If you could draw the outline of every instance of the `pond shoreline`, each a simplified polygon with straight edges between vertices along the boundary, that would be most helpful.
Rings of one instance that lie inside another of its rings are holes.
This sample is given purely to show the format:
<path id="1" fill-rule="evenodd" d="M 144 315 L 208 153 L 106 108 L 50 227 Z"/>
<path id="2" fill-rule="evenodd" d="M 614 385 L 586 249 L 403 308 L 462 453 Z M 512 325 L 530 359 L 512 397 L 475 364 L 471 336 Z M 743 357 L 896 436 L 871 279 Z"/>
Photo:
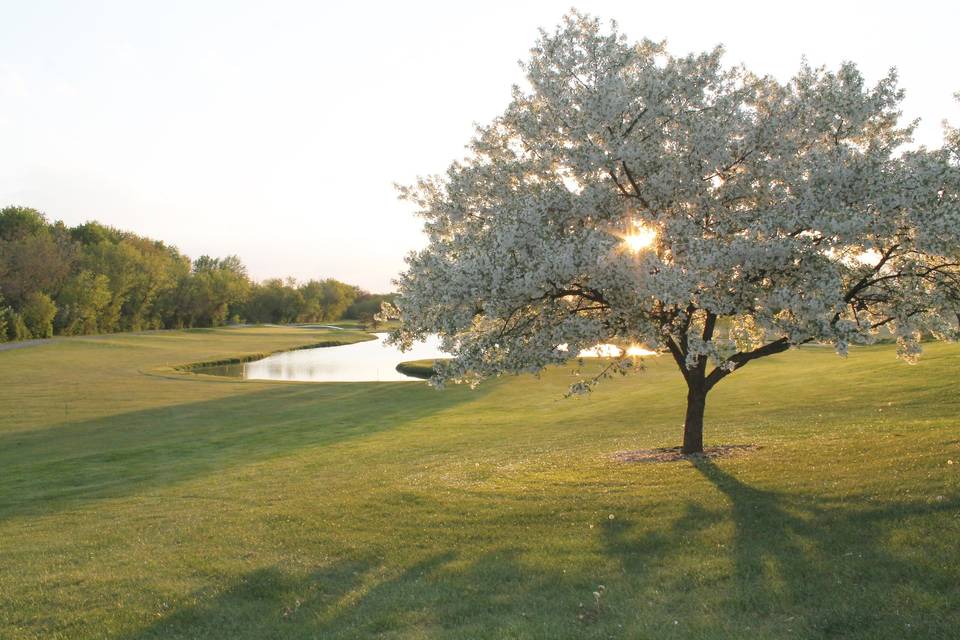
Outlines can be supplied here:
<path id="1" fill-rule="evenodd" d="M 246 354 L 241 358 L 222 358 L 215 361 L 196 362 L 181 366 L 180 371 L 187 371 L 208 378 L 213 377 L 238 381 L 310 382 L 414 382 L 425 376 L 412 376 L 398 366 L 405 361 L 435 359 L 446 355 L 439 348 L 439 340 L 434 336 L 423 342 L 415 343 L 409 351 L 401 351 L 399 347 L 388 343 L 388 331 L 366 333 L 369 339 L 350 341 L 329 340 L 321 343 L 268 354 Z M 321 347 L 338 346 L 343 348 L 331 350 Z"/>
<path id="2" fill-rule="evenodd" d="M 199 369 L 242 364 L 262 360 L 273 355 L 310 349 L 346 346 L 367 342 L 378 339 L 374 334 L 367 334 L 371 337 L 353 341 L 333 340 L 307 344 L 286 349 L 248 354 L 242 356 L 230 357 L 216 360 L 195 362 L 173 366 L 173 370 L 186 373 L 197 373 Z"/>

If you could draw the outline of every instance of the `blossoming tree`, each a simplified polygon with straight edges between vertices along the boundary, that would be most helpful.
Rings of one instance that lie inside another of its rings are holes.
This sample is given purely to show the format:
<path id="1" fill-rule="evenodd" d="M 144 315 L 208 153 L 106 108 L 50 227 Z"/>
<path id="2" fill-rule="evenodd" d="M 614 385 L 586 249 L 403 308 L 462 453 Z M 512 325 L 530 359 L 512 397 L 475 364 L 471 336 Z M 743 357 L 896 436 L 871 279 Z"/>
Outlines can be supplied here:
<path id="1" fill-rule="evenodd" d="M 688 387 L 682 451 L 702 452 L 705 400 L 713 386 L 750 362 L 813 341 L 832 344 L 843 355 L 849 344 L 871 342 L 881 331 L 896 338 L 900 356 L 910 361 L 919 354 L 921 336 L 957 338 L 960 307 L 960 172 L 957 168 L 958 134 L 940 150 L 901 151 L 913 128 L 899 124 L 901 95 L 894 73 L 868 87 L 854 65 L 845 63 L 835 72 L 805 66 L 787 83 L 721 65 L 721 50 L 675 58 L 656 42 L 628 43 L 613 24 L 608 31 L 595 19 L 572 12 L 553 33 L 543 32 L 525 67 L 530 87 L 516 89 L 504 114 L 479 130 L 464 161 L 452 163 L 445 176 L 423 179 L 400 193 L 420 207 L 430 245 L 410 255 L 394 310 L 403 322 L 391 338 L 402 345 L 437 332 L 453 358 L 438 369 L 437 381 L 475 381 L 505 372 L 536 372 L 596 343 L 641 343 L 673 357 Z M 600 378 L 630 366 L 630 358 L 620 358 L 598 376 L 574 385 L 573 392 L 585 391 Z"/>

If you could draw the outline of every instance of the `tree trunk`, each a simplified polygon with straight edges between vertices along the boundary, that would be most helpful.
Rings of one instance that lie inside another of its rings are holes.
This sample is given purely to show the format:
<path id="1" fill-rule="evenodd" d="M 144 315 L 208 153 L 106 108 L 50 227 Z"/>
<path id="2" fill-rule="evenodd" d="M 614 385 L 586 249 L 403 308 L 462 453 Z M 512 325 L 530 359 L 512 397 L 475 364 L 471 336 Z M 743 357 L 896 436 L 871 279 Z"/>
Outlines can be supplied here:
<path id="1" fill-rule="evenodd" d="M 706 397 L 707 393 L 703 385 L 694 383 L 689 385 L 688 391 L 682 450 L 683 454 L 701 453 L 703 449 L 703 423 Z"/>

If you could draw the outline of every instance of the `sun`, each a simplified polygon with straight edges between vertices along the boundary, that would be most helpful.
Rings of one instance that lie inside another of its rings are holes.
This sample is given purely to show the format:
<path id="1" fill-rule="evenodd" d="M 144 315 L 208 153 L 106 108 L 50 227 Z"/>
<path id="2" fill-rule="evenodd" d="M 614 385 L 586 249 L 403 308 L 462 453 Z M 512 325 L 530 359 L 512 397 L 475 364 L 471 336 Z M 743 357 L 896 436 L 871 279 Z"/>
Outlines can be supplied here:
<path id="1" fill-rule="evenodd" d="M 639 224 L 634 226 L 633 230 L 628 234 L 621 236 L 623 242 L 628 250 L 635 253 L 639 252 L 652 246 L 656 238 L 656 230 Z"/>

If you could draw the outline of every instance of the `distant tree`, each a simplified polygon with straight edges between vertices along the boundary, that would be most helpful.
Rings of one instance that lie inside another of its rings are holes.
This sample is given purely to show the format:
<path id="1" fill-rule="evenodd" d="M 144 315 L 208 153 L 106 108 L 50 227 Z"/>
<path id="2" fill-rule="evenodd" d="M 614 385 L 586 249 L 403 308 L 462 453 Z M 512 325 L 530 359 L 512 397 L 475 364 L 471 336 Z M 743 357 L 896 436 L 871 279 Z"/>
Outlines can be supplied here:
<path id="1" fill-rule="evenodd" d="M 682 450 L 687 453 L 701 452 L 706 395 L 723 379 L 753 361 L 811 341 L 830 343 L 843 355 L 849 344 L 871 342 L 882 328 L 897 338 L 900 356 L 912 361 L 920 352 L 920 335 L 956 339 L 960 297 L 960 177 L 956 131 L 943 150 L 902 152 L 913 127 L 898 124 L 902 95 L 893 73 L 871 88 L 849 62 L 835 72 L 803 66 L 788 83 L 721 65 L 721 50 L 675 58 L 655 42 L 628 43 L 615 27 L 606 32 L 596 20 L 573 12 L 555 32 L 542 34 L 526 67 L 530 90 L 517 89 L 504 114 L 478 132 L 467 160 L 452 165 L 443 177 L 425 179 L 402 193 L 420 207 L 430 246 L 410 256 L 396 303 L 403 325 L 392 337 L 403 345 L 437 332 L 454 358 L 441 370 L 440 381 L 472 381 L 506 372 L 537 371 L 597 342 L 643 343 L 673 357 L 688 387 Z M 607 371 L 625 370 L 631 362 L 623 358 Z M 596 379 L 575 385 L 573 391 L 586 391 Z"/>
<path id="2" fill-rule="evenodd" d="M 101 243 L 118 243 L 127 235 L 118 230 L 94 221 L 90 221 L 72 228 L 69 232 L 72 239 L 84 245 L 97 245 Z"/>
<path id="3" fill-rule="evenodd" d="M 144 272 L 142 256 L 136 247 L 124 240 L 104 240 L 86 246 L 79 260 L 80 268 L 90 272 L 106 276 L 110 296 L 108 303 L 99 313 L 98 327 L 101 332 L 111 332 L 121 329 L 124 323 L 121 318 L 124 307 L 128 306 L 133 292 Z"/>
<path id="4" fill-rule="evenodd" d="M 304 301 L 304 308 L 299 319 L 305 322 L 323 322 L 336 320 L 342 317 L 360 291 L 356 287 L 331 278 L 320 281 L 312 280 L 301 287 L 300 292 Z"/>
<path id="5" fill-rule="evenodd" d="M 192 263 L 189 258 L 178 253 L 175 249 L 167 247 L 164 252 L 168 255 L 162 260 L 162 286 L 158 286 L 145 308 L 149 311 L 148 317 L 154 328 L 181 328 L 186 326 L 185 321 L 186 312 L 184 305 L 186 300 L 187 284 L 191 277 Z"/>
<path id="6" fill-rule="evenodd" d="M 172 246 L 92 221 L 68 229 L 62 222 L 49 223 L 45 215 L 34 209 L 13 206 L 0 209 L 0 289 L 6 297 L 0 307 L 4 325 L 0 329 L 3 339 L 24 339 L 32 334 L 25 317 L 35 322 L 41 293 L 58 307 L 52 328 L 59 334 L 82 334 L 149 329 L 223 325 L 229 318 L 239 321 L 242 316 L 264 322 L 326 321 L 338 318 L 356 297 L 357 287 L 330 279 L 299 285 L 292 279 L 272 280 L 254 285 L 237 255 L 218 258 L 203 255 L 193 262 Z M 46 327 L 41 324 L 38 331 L 45 335 Z M 29 300 L 30 314 L 24 315 Z"/>
<path id="7" fill-rule="evenodd" d="M 302 322 L 319 322 L 325 320 L 325 311 L 323 303 L 323 287 L 320 281 L 315 280 L 311 280 L 301 286 L 299 291 L 303 301 L 298 320 Z"/>
<path id="8" fill-rule="evenodd" d="M 69 279 L 64 286 L 58 298 L 59 308 L 56 325 L 59 332 L 65 335 L 93 334 L 104 330 L 103 322 L 112 298 L 108 276 L 85 269 Z"/>
<path id="9" fill-rule="evenodd" d="M 32 336 L 21 314 L 16 312 L 12 308 L 8 308 L 7 323 L 7 334 L 8 340 L 12 341 L 29 340 Z"/>
<path id="10" fill-rule="evenodd" d="M 370 312 L 376 313 L 383 302 L 391 302 L 396 298 L 396 294 L 373 294 L 366 291 L 360 291 L 356 298 L 348 308 L 344 314 L 344 318 L 355 319 L 360 319 L 361 316 Z"/>
<path id="11" fill-rule="evenodd" d="M 271 323 L 281 324 L 295 322 L 301 314 L 304 307 L 304 299 L 293 280 L 270 279 L 252 286 L 247 302 L 243 306 L 244 314 L 247 319 L 254 322 Z"/>
<path id="12" fill-rule="evenodd" d="M 47 218 L 40 211 L 30 208 L 15 206 L 8 206 L 0 210 L 0 240 L 10 241 L 37 235 L 46 230 L 48 226 Z"/>
<path id="13" fill-rule="evenodd" d="M 14 217 L 16 224 L 7 225 L 8 237 L 0 238 L 0 287 L 9 302 L 16 308 L 24 303 L 28 294 L 32 292 L 43 292 L 55 294 L 71 270 L 74 260 L 74 249 L 69 238 L 61 228 L 40 226 L 24 223 L 19 215 Z M 35 220 L 27 215 L 28 222 Z"/>
<path id="14" fill-rule="evenodd" d="M 170 311 L 159 302 L 171 300 L 168 294 L 190 270 L 190 262 L 175 249 L 161 242 L 145 238 L 94 222 L 88 222 L 68 230 L 68 235 L 77 246 L 77 258 L 74 265 L 74 275 L 83 270 L 106 276 L 109 284 L 110 300 L 106 307 L 98 312 L 97 331 L 138 330 L 148 328 L 160 328 L 164 326 L 164 313 Z M 83 323 L 89 327 L 89 320 Z"/>
<path id="15" fill-rule="evenodd" d="M 366 292 L 361 292 L 350 306 L 343 314 L 344 318 L 357 320 L 375 329 L 379 323 L 377 319 L 379 313 L 384 302 L 389 303 L 393 302 L 396 298 L 396 294 L 373 294 Z"/>
<path id="16" fill-rule="evenodd" d="M 5 300 L 0 293 L 0 343 L 6 342 L 10 339 L 8 333 L 10 317 L 12 313 L 12 309 L 7 305 Z"/>
<path id="17" fill-rule="evenodd" d="M 161 242 L 135 237 L 124 238 L 124 243 L 136 251 L 135 268 L 127 283 L 126 293 L 120 312 L 120 330 L 130 330 L 153 329 L 163 327 L 157 303 L 163 292 L 175 286 L 178 276 L 183 270 L 184 257 Z"/>
<path id="18" fill-rule="evenodd" d="M 57 312 L 57 307 L 47 294 L 40 292 L 32 292 L 27 296 L 21 311 L 23 321 L 31 335 L 35 338 L 49 338 L 53 336 L 53 320 Z"/>
<path id="19" fill-rule="evenodd" d="M 186 300 L 190 322 L 187 326 L 221 326 L 230 315 L 231 307 L 239 308 L 249 293 L 251 283 L 247 276 L 246 269 L 238 257 L 230 256 L 220 259 L 202 256 L 194 262 L 192 274 L 186 284 L 187 292 Z"/>

